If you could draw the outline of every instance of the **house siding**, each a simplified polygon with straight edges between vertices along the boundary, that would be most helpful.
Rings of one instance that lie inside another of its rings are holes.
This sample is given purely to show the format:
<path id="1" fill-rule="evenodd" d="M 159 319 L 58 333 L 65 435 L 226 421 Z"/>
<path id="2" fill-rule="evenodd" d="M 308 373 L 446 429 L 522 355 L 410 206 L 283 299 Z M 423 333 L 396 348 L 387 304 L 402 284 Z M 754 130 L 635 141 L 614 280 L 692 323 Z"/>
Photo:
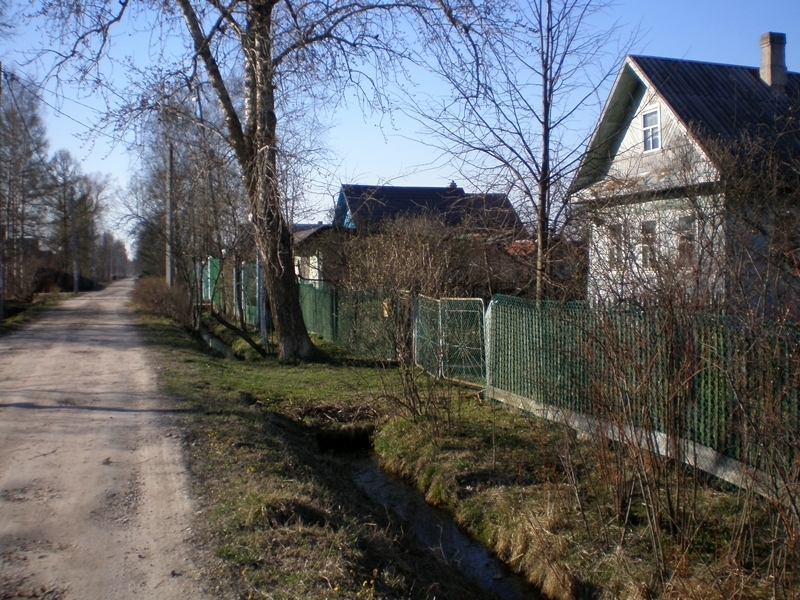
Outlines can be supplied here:
<path id="1" fill-rule="evenodd" d="M 723 222 L 723 212 L 719 197 L 704 196 L 695 199 L 673 198 L 607 208 L 597 212 L 590 229 L 588 297 L 591 302 L 639 302 L 667 289 L 675 293 L 710 295 L 713 302 L 723 295 L 725 283 L 723 279 L 721 266 L 725 253 L 725 226 Z M 650 229 L 642 226 L 646 223 L 652 227 L 652 236 L 648 239 Z"/>
<path id="2" fill-rule="evenodd" d="M 652 192 L 674 188 L 690 182 L 696 184 L 714 180 L 714 170 L 710 162 L 696 145 L 689 139 L 683 126 L 672 111 L 657 94 L 647 89 L 638 102 L 633 104 L 626 118 L 627 123 L 617 151 L 612 160 L 606 176 L 582 194 L 583 199 L 602 198 L 610 194 Z M 659 110 L 660 146 L 658 150 L 645 151 L 643 141 L 642 116 L 653 109 Z"/>

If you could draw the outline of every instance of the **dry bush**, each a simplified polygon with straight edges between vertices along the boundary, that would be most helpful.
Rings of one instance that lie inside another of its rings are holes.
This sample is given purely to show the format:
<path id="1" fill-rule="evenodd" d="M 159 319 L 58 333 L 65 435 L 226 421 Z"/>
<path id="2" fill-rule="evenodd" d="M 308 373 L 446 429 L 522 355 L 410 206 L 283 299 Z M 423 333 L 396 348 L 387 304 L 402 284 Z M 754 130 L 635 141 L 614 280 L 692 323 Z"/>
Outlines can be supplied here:
<path id="1" fill-rule="evenodd" d="M 659 575 L 650 587 L 662 597 L 737 597 L 758 586 L 751 581 L 770 580 L 772 597 L 796 598 L 796 583 L 800 569 L 800 463 L 797 450 L 800 437 L 800 360 L 797 353 L 800 326 L 800 181 L 796 149 L 798 122 L 794 116 L 783 130 L 743 135 L 737 142 L 705 139 L 715 170 L 715 185 L 706 185 L 705 164 L 690 153 L 675 155 L 669 177 L 682 190 L 680 199 L 665 200 L 645 183 L 629 188 L 642 202 L 632 203 L 597 202 L 592 215 L 592 269 L 589 290 L 596 317 L 584 330 L 585 347 L 581 353 L 590 379 L 592 415 L 621 442 L 606 451 L 599 440 L 595 453 L 602 466 L 590 474 L 597 479 L 594 489 L 608 498 L 612 509 L 607 521 L 624 533 L 632 529 L 626 515 L 636 512 L 648 528 L 650 552 Z M 714 574 L 719 564 L 700 551 L 708 541 L 707 525 L 719 517 L 714 504 L 704 497 L 704 475 L 683 465 L 696 459 L 685 440 L 695 441 L 741 462 L 750 489 L 742 491 L 726 515 L 735 523 L 726 538 L 715 540 L 715 553 L 739 578 L 709 577 L 715 589 L 689 590 L 700 582 L 697 573 L 686 566 L 688 556 Z M 651 431 L 663 434 L 659 443 Z"/>
<path id="2" fill-rule="evenodd" d="M 142 310 L 167 317 L 186 327 L 191 326 L 192 318 L 189 294 L 185 287 L 181 285 L 168 286 L 162 277 L 147 277 L 139 280 L 136 285 L 133 292 L 133 302 L 139 306 Z"/>

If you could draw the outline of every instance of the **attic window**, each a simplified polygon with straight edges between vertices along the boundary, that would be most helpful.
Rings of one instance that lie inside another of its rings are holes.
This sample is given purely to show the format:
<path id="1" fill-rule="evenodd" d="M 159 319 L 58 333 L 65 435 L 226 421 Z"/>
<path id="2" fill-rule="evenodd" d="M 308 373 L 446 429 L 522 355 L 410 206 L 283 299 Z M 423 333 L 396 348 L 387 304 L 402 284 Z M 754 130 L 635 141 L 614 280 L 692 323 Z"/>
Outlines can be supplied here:
<path id="1" fill-rule="evenodd" d="M 650 151 L 660 149 L 660 126 L 658 109 L 644 113 L 642 116 L 643 135 L 644 145 L 644 151 Z"/>

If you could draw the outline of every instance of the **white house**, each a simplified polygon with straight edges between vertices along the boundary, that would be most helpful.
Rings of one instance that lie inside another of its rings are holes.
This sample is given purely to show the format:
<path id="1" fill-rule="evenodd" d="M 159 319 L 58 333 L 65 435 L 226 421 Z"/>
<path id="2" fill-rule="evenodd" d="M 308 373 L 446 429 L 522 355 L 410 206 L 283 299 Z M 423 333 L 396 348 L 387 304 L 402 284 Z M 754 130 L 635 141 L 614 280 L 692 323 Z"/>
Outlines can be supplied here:
<path id="1" fill-rule="evenodd" d="M 640 302 L 664 293 L 691 295 L 706 303 L 722 302 L 736 285 L 764 277 L 753 270 L 733 276 L 730 265 L 732 257 L 750 256 L 761 247 L 771 246 L 768 231 L 780 218 L 749 215 L 760 224 L 745 238 L 735 234 L 730 209 L 731 197 L 721 179 L 731 180 L 730 173 L 722 168 L 721 158 L 729 148 L 742 148 L 746 139 L 767 136 L 772 140 L 780 128 L 782 137 L 780 160 L 790 162 L 800 155 L 800 127 L 787 134 L 787 124 L 800 114 L 800 74 L 787 72 L 784 58 L 785 34 L 767 33 L 761 37 L 762 65 L 756 68 L 642 56 L 626 56 L 570 190 L 573 206 L 587 215 L 590 222 L 588 297 L 593 302 L 622 301 Z M 752 198 L 753 207 L 760 212 L 767 202 Z"/>

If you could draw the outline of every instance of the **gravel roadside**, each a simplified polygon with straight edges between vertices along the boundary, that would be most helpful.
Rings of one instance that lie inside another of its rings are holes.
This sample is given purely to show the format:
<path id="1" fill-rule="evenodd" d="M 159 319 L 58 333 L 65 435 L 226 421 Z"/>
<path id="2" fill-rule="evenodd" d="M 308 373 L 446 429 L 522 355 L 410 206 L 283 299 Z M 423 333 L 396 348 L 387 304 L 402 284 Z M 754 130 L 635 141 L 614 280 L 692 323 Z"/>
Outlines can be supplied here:
<path id="1" fill-rule="evenodd" d="M 126 306 L 134 281 L 125 279 L 102 291 L 66 300 L 29 327 L 0 339 L 0 599 L 31 597 L 57 599 L 204 598 L 189 545 L 193 509 L 178 441 L 170 423 L 173 404 L 158 394 L 153 370 Z"/>

